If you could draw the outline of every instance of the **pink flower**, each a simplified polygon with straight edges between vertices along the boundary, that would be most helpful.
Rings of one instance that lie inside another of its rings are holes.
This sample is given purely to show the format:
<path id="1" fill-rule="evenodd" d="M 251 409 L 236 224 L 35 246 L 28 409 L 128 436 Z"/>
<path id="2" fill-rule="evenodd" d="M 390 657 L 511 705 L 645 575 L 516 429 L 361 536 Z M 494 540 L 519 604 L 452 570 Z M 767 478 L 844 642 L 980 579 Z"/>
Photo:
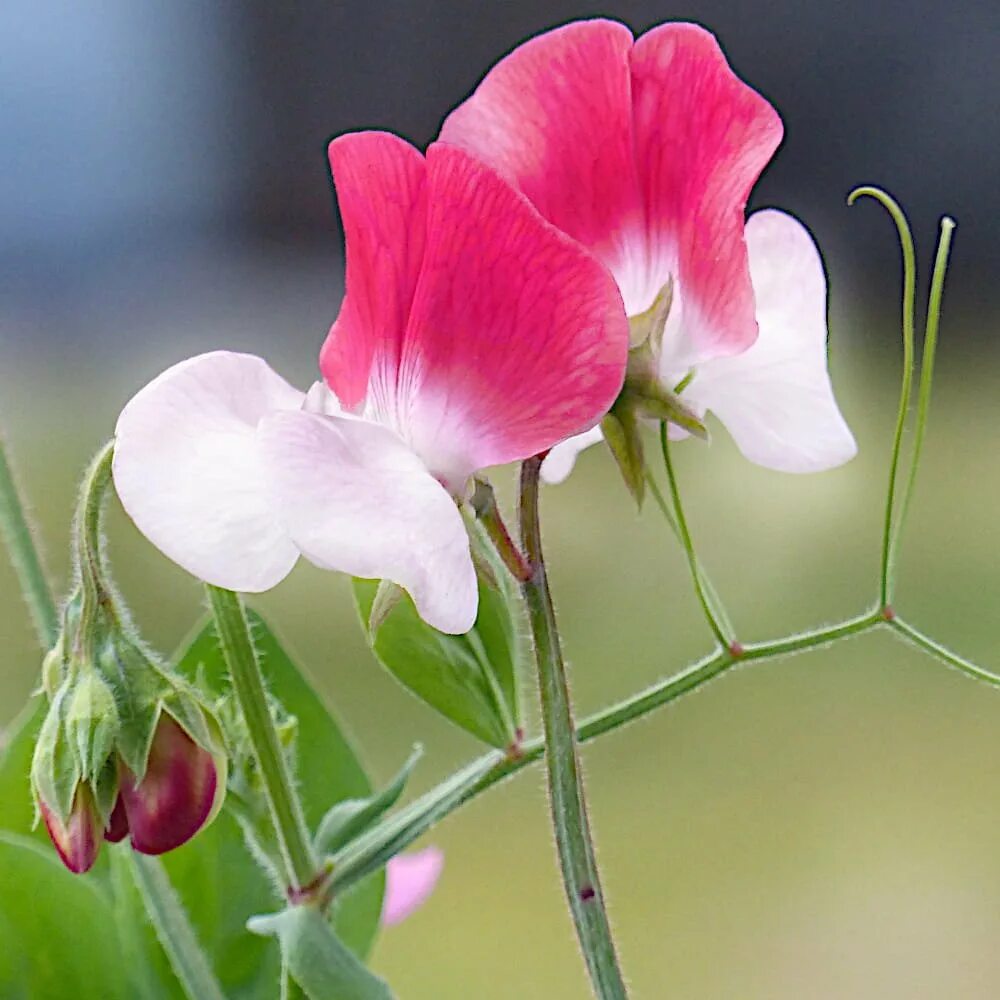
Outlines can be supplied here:
<path id="1" fill-rule="evenodd" d="M 386 885 L 381 919 L 384 925 L 391 926 L 403 921 L 425 902 L 435 888 L 443 867 L 443 853 L 437 848 L 431 847 L 411 854 L 394 856 L 386 865 Z"/>
<path id="2" fill-rule="evenodd" d="M 524 192 L 547 219 L 593 251 L 615 275 L 630 318 L 642 318 L 665 288 L 672 288 L 672 303 L 656 365 L 660 380 L 669 391 L 686 380 L 682 398 L 695 412 L 715 411 L 750 460 L 789 471 L 812 471 L 840 464 L 855 454 L 855 443 L 835 404 L 826 368 L 825 278 L 809 234 L 791 217 L 772 210 L 751 219 L 745 230 L 745 207 L 750 190 L 782 139 L 782 124 L 773 107 L 733 73 L 712 34 L 693 24 L 663 24 L 635 40 L 626 26 L 606 19 L 573 23 L 530 40 L 498 63 L 469 98 L 446 119 L 440 137 L 488 161 Z M 600 437 L 593 431 L 586 440 L 569 443 L 546 462 L 548 479 L 568 474 L 577 450 Z"/>
<path id="3" fill-rule="evenodd" d="M 123 410 L 117 426 L 114 477 L 123 505 L 143 533 L 171 558 L 205 581 L 235 590 L 262 591 L 288 574 L 300 554 L 324 568 L 394 581 L 409 592 L 424 619 L 444 632 L 463 633 L 475 622 L 478 592 L 466 532 L 458 507 L 472 474 L 485 467 L 526 458 L 596 424 L 616 397 L 623 381 L 628 339 L 627 322 L 615 284 L 594 256 L 543 220 L 523 196 L 468 153 L 438 142 L 425 156 L 398 138 L 384 133 L 356 133 L 333 140 L 330 157 L 347 238 L 346 297 L 319 359 L 325 381 L 305 395 L 295 390 L 256 357 L 226 353 L 207 354 L 176 365 L 140 391 Z"/>

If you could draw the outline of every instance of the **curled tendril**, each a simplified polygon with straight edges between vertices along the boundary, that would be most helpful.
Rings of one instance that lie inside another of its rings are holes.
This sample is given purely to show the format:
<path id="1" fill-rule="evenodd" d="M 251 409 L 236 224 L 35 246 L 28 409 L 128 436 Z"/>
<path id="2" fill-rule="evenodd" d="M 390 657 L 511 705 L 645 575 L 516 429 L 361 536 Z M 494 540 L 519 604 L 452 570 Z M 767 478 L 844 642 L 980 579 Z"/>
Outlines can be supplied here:
<path id="1" fill-rule="evenodd" d="M 914 346 L 916 277 L 917 273 L 913 235 L 904 211 L 890 194 L 876 186 L 859 186 L 849 193 L 847 203 L 852 207 L 860 197 L 870 197 L 883 206 L 895 224 L 902 254 L 903 274 L 902 308 L 903 368 L 899 403 L 891 456 L 884 520 L 881 561 L 879 602 L 882 607 L 890 606 L 894 587 L 896 547 L 893 542 L 898 539 L 899 529 L 894 526 L 894 515 L 897 508 L 897 493 L 903 436 L 911 399 L 914 376 L 915 354 Z"/>

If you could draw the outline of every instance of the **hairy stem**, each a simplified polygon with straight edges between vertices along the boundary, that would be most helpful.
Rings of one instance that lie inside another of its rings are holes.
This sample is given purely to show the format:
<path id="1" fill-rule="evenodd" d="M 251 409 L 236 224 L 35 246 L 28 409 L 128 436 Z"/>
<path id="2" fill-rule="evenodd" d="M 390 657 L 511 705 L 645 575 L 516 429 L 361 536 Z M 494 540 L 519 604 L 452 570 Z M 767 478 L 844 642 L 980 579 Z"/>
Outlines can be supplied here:
<path id="1" fill-rule="evenodd" d="M 19 493 L 2 436 L 0 436 L 0 535 L 7 549 L 41 646 L 46 652 L 56 644 L 59 631 L 59 616 L 56 602 L 42 563 L 26 512 L 25 505 Z"/>
<path id="2" fill-rule="evenodd" d="M 523 462 L 520 487 L 520 523 L 523 548 L 532 571 L 530 577 L 521 582 L 531 630 L 538 673 L 552 818 L 565 889 L 595 993 L 599 998 L 621 1000 L 627 996 L 606 912 L 588 818 L 567 677 L 542 552 L 538 506 L 540 457 Z"/>
<path id="3" fill-rule="evenodd" d="M 218 637 L 240 709 L 245 721 L 262 780 L 285 868 L 286 884 L 291 898 L 306 894 L 315 889 L 321 871 L 312 846 L 301 805 L 284 756 L 270 711 L 257 655 L 241 598 L 234 592 L 210 585 L 206 585 Z"/>
<path id="4" fill-rule="evenodd" d="M 116 849 L 116 855 L 125 859 L 158 939 L 168 958 L 171 967 L 189 1000 L 225 1000 L 222 990 L 199 944 L 188 917 L 158 858 L 138 854 L 126 846 Z"/>

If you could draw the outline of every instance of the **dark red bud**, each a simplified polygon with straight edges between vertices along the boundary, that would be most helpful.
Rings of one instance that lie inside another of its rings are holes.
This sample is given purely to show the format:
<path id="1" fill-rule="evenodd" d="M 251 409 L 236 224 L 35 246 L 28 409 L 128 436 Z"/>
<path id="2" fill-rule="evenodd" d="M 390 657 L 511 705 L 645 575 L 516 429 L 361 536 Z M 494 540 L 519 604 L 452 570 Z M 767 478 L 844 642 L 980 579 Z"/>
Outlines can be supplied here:
<path id="1" fill-rule="evenodd" d="M 117 843 L 124 839 L 129 833 L 129 822 L 122 796 L 119 794 L 104 833 L 104 839 L 109 842 Z"/>
<path id="2" fill-rule="evenodd" d="M 218 779 L 216 763 L 211 753 L 198 745 L 172 717 L 164 714 L 159 721 L 151 746 L 146 773 L 139 783 L 124 762 L 120 763 L 120 799 L 124 804 L 133 847 L 142 854 L 160 854 L 178 847 L 193 837 L 212 816 L 215 808 Z"/>
<path id="3" fill-rule="evenodd" d="M 101 839 L 100 821 L 95 810 L 91 794 L 86 785 L 81 784 L 77 788 L 70 814 L 65 824 L 42 801 L 38 805 L 48 833 L 63 863 L 73 874 L 80 874 L 89 870 L 96 861 L 100 849 Z"/>

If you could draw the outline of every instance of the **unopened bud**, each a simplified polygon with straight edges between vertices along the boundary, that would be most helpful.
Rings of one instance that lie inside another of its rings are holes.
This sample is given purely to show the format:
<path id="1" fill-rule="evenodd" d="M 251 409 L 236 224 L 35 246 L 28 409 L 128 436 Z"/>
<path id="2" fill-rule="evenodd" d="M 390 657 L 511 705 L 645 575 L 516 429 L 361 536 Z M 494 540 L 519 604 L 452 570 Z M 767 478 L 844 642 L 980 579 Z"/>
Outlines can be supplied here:
<path id="1" fill-rule="evenodd" d="M 81 782 L 77 787 L 69 813 L 64 821 L 60 818 L 56 809 L 39 800 L 39 809 L 49 835 L 63 863 L 73 874 L 80 874 L 89 870 L 95 862 L 99 852 L 101 841 L 101 824 L 90 789 L 86 783 Z"/>
<path id="2" fill-rule="evenodd" d="M 157 724 L 150 750 L 145 773 L 139 780 L 123 761 L 119 768 L 120 795 L 133 847 L 143 854 L 160 854 L 178 847 L 190 839 L 216 815 L 224 796 L 226 777 L 225 756 L 214 754 L 201 746 L 169 715 L 164 713 Z"/>

